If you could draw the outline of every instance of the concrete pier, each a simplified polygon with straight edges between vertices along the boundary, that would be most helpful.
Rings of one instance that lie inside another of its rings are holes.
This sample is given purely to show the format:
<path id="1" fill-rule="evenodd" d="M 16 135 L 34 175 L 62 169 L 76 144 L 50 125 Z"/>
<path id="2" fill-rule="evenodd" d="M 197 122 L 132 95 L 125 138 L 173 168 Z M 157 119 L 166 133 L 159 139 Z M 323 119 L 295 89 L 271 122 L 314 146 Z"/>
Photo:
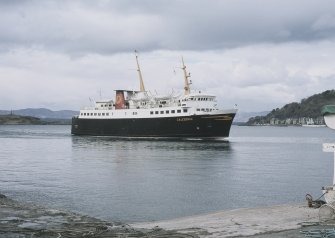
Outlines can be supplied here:
<path id="1" fill-rule="evenodd" d="M 300 229 L 304 226 L 318 225 L 319 220 L 318 213 L 318 209 L 308 208 L 306 204 L 298 204 L 296 205 L 282 205 L 259 208 L 241 209 L 217 212 L 204 215 L 193 216 L 157 222 L 134 223 L 130 225 L 136 228 L 148 228 L 146 229 L 157 227 L 169 230 L 176 230 L 176 231 L 196 234 L 202 237 L 234 237 L 253 236 L 259 234 L 265 234 L 265 237 L 274 237 L 274 234 L 268 235 L 271 233 L 278 233 L 276 237 L 281 237 L 278 232 L 285 231 L 282 237 L 289 237 L 290 233 L 295 235 L 291 236 L 296 238 L 299 234 L 299 230 L 295 231 L 294 229 Z M 287 230 L 293 230 L 288 233 Z"/>

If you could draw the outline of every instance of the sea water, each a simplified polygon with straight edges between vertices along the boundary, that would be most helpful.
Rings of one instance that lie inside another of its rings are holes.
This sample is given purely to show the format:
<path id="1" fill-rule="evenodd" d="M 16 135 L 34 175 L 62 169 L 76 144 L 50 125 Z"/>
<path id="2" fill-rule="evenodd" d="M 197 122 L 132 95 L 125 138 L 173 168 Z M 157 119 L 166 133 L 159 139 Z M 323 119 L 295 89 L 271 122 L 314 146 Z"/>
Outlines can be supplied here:
<path id="1" fill-rule="evenodd" d="M 41 205 L 46 207 L 73 211 L 108 220 L 126 222 L 161 220 L 236 208 L 255 207 L 278 204 L 305 202 L 305 193 L 310 193 L 316 198 L 321 195 L 321 186 L 332 185 L 333 175 L 333 153 L 322 153 L 322 143 L 335 143 L 335 132 L 327 128 L 281 127 L 252 127 L 232 126 L 231 137 L 225 140 L 159 139 L 121 139 L 105 137 L 70 136 L 70 126 L 44 126 L 0 126 L 0 193 L 20 201 Z"/>

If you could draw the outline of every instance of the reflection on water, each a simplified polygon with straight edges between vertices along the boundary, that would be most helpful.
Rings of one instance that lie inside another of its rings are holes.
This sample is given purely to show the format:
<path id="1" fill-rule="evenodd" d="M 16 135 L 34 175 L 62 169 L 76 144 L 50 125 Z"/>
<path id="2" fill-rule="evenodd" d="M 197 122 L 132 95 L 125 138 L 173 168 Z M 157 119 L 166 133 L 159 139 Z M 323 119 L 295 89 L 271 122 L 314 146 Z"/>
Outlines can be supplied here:
<path id="1" fill-rule="evenodd" d="M 230 150 L 230 145 L 228 139 L 194 139 L 180 138 L 182 139 L 174 138 L 125 138 L 105 137 L 83 136 L 72 136 L 72 144 L 73 148 L 99 147 L 103 149 L 114 147 L 118 148 L 118 146 L 130 149 L 138 148 L 153 149 L 180 150 L 213 150 L 226 151 Z"/>
<path id="2" fill-rule="evenodd" d="M 320 187 L 332 182 L 332 155 L 321 152 L 322 142 L 333 142 L 334 134 L 325 128 L 232 127 L 230 140 L 150 139 L 134 139 L 102 137 L 70 136 L 70 126 L 1 126 L 0 134 L 0 191 L 22 201 L 28 201 L 52 207 L 71 210 L 107 219 L 125 221 L 143 221 L 165 219 L 240 207 L 253 207 L 274 204 L 304 202 L 305 193 L 320 194 Z"/>

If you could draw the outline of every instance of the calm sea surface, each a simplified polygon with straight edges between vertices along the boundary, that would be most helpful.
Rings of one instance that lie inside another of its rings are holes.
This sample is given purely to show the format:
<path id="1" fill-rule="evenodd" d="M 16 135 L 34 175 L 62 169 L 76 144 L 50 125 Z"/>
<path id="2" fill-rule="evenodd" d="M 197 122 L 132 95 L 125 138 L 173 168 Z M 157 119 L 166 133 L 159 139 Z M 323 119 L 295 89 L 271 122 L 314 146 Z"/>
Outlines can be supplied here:
<path id="1" fill-rule="evenodd" d="M 244 127 L 232 126 L 230 140 L 213 141 L 193 140 L 137 140 L 96 137 L 78 137 L 70 136 L 70 126 L 0 126 L 0 192 L 20 201 L 30 202 L 48 207 L 74 211 L 109 220 L 128 222 L 158 220 L 211 212 L 219 210 L 277 204 L 304 202 L 306 193 L 311 193 L 315 198 L 321 195 L 320 187 L 332 184 L 333 164 L 333 153 L 322 153 L 322 142 L 335 142 L 335 131 L 325 128 L 281 127 Z"/>

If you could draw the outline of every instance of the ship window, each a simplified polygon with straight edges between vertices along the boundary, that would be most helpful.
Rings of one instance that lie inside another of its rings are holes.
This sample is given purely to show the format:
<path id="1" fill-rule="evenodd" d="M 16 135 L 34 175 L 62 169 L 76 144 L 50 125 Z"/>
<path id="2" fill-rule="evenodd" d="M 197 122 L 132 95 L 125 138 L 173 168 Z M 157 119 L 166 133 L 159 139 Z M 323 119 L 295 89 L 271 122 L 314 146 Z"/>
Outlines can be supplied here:
<path id="1" fill-rule="evenodd" d="M 105 113 L 102 113 L 102 116 L 105 116 Z"/>
<path id="2" fill-rule="evenodd" d="M 200 111 L 200 109 L 198 108 L 195 110 Z"/>
<path id="3" fill-rule="evenodd" d="M 160 111 L 160 114 L 164 114 L 164 111 Z"/>
<path id="4" fill-rule="evenodd" d="M 96 114 L 98 113 L 94 113 L 94 116 L 98 115 Z"/>
<path id="5" fill-rule="evenodd" d="M 159 112 L 157 111 L 155 111 L 155 114 L 159 114 Z"/>
<path id="6" fill-rule="evenodd" d="M 103 107 L 103 105 L 100 106 Z"/>
<path id="7" fill-rule="evenodd" d="M 177 113 L 181 113 L 181 110 L 177 110 Z"/>
<path id="8" fill-rule="evenodd" d="M 133 115 L 137 115 L 137 112 L 133 112 Z"/>
<path id="9" fill-rule="evenodd" d="M 198 101 L 200 101 L 200 98 L 198 98 Z"/>
<path id="10" fill-rule="evenodd" d="M 187 109 L 183 109 L 183 112 L 186 113 L 187 113 Z"/>
<path id="11" fill-rule="evenodd" d="M 151 116 L 153 113 L 153 111 L 150 111 Z"/>
<path id="12" fill-rule="evenodd" d="M 98 116 L 101 116 L 101 113 L 98 113 Z"/>
<path id="13" fill-rule="evenodd" d="M 205 111 L 204 107 L 203 109 L 202 107 L 201 111 Z"/>
<path id="14" fill-rule="evenodd" d="M 109 113 L 106 113 L 106 116 L 109 116 Z"/>
<path id="15" fill-rule="evenodd" d="M 175 113 L 175 110 L 171 110 L 171 113 Z"/>
<path id="16" fill-rule="evenodd" d="M 169 110 L 166 110 L 166 114 L 169 114 Z"/>
<path id="17" fill-rule="evenodd" d="M 86 114 L 87 113 L 83 113 L 84 117 Z"/>

